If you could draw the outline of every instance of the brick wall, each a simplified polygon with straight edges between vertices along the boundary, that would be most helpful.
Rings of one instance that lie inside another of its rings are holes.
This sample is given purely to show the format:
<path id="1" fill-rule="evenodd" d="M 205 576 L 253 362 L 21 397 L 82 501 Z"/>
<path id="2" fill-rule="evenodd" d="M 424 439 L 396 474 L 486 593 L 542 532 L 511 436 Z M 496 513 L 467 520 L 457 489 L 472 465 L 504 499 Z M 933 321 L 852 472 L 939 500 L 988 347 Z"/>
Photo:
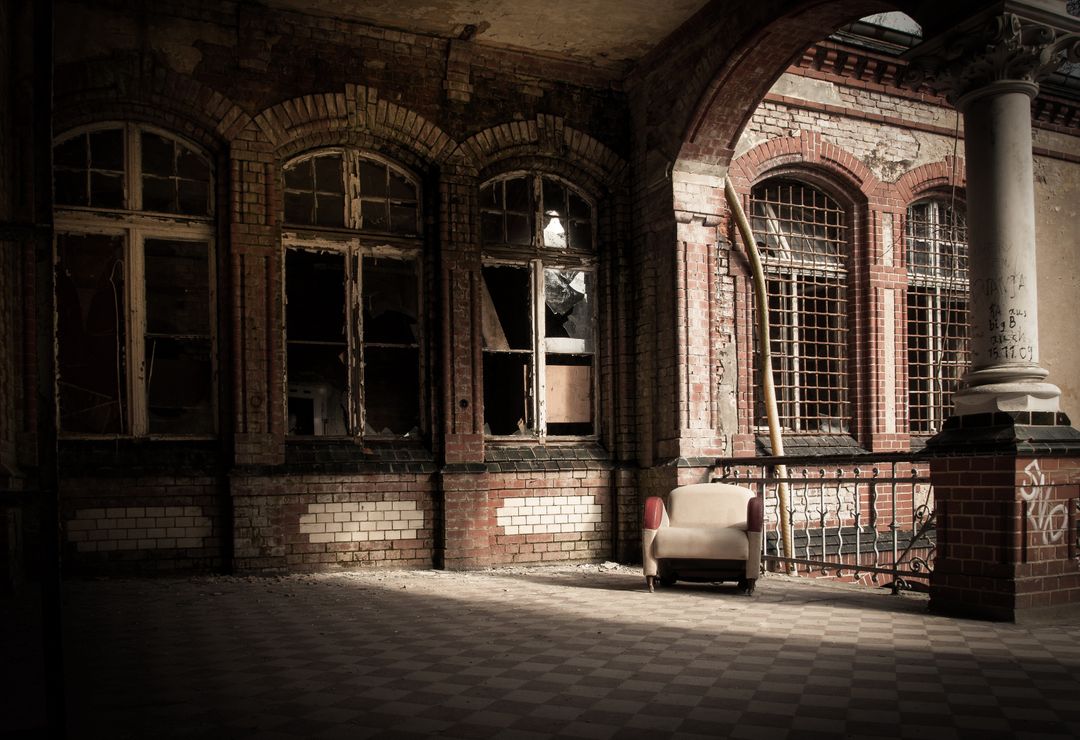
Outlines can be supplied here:
<path id="1" fill-rule="evenodd" d="M 425 473 L 401 474 L 365 474 L 234 476 L 232 480 L 234 566 L 238 571 L 285 570 L 317 570 L 332 567 L 378 566 L 401 567 L 431 567 L 434 556 L 434 533 L 436 518 L 432 475 Z"/>

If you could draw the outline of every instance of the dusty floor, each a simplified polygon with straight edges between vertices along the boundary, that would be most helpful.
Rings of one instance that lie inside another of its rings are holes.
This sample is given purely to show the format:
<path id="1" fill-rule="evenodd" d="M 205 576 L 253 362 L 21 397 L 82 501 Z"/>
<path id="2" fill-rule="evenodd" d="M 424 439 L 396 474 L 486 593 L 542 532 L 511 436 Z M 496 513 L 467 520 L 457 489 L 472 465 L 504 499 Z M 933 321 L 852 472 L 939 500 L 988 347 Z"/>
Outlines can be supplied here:
<path id="1" fill-rule="evenodd" d="M 638 570 L 611 564 L 460 573 L 371 571 L 289 577 L 75 580 L 65 584 L 68 703 L 73 737 L 138 738 L 583 737 L 749 737 L 1072 738 L 1080 736 L 1080 622 L 1032 627 L 955 620 L 929 615 L 924 598 L 774 576 L 763 578 L 754 597 L 739 595 L 732 586 L 682 585 L 648 594 Z"/>

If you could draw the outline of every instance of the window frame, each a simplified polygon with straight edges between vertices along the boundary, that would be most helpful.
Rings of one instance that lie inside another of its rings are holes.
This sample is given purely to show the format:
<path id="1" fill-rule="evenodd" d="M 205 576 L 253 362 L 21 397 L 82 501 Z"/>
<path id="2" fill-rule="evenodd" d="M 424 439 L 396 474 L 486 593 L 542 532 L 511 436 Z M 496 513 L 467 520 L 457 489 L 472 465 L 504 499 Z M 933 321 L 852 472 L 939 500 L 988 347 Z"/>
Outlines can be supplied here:
<path id="1" fill-rule="evenodd" d="M 417 328 L 418 426 L 420 439 L 431 432 L 427 401 L 431 395 L 423 373 L 427 365 L 427 332 L 423 289 L 426 279 L 424 221 L 424 198 L 421 178 L 401 165 L 374 152 L 349 146 L 329 146 L 306 151 L 282 161 L 279 170 L 283 208 L 285 170 L 291 166 L 330 154 L 342 154 L 342 176 L 347 182 L 349 161 L 369 160 L 387 167 L 409 181 L 416 189 L 416 234 L 409 236 L 350 227 L 350 204 L 354 199 L 358 206 L 362 198 L 354 192 L 351 196 L 346 181 L 344 197 L 345 227 L 337 227 L 281 222 L 281 258 L 280 303 L 282 309 L 281 340 L 284 350 L 282 370 L 282 419 L 289 419 L 288 330 L 286 315 L 288 303 L 286 258 L 290 250 L 341 255 L 345 264 L 345 280 L 343 287 L 346 314 L 344 322 L 348 361 L 346 371 L 349 427 L 354 431 L 343 434 L 291 434 L 286 424 L 286 438 L 292 440 L 358 440 L 386 442 L 417 438 L 406 435 L 366 432 L 367 410 L 364 372 L 363 281 L 363 262 L 365 258 L 389 259 L 412 263 L 416 273 Z"/>
<path id="2" fill-rule="evenodd" d="M 481 182 L 478 191 L 517 178 L 529 178 L 532 195 L 533 245 L 514 245 L 506 243 L 484 243 L 481 235 L 481 267 L 512 267 L 528 269 L 530 313 L 530 355 L 532 381 L 530 406 L 535 422 L 534 427 L 529 434 L 500 434 L 484 433 L 485 442 L 505 445 L 526 442 L 530 444 L 595 442 L 601 438 L 600 357 L 600 302 L 594 299 L 599 293 L 598 222 L 596 200 L 575 184 L 556 174 L 543 171 L 518 169 L 501 173 Z M 547 352 L 545 330 L 545 284 L 547 270 L 566 270 L 575 269 L 592 274 L 593 305 L 590 319 L 591 351 L 587 353 L 591 358 L 591 414 L 592 432 L 588 434 L 550 434 L 548 430 L 547 361 Z M 552 180 L 584 201 L 590 209 L 590 248 L 543 246 L 544 223 L 543 184 L 544 179 Z M 481 355 L 503 351 L 485 348 L 481 337 Z M 522 353 L 518 350 L 507 353 Z"/>
<path id="3" fill-rule="evenodd" d="M 961 379 L 970 366 L 970 281 L 966 205 L 964 201 L 941 192 L 929 191 L 918 196 L 906 205 L 902 232 L 904 241 L 903 264 L 907 280 L 905 296 L 905 314 L 907 386 L 905 392 L 908 432 L 913 437 L 925 438 L 937 433 L 949 415 L 951 398 L 959 388 Z M 917 407 L 927 409 L 927 417 L 919 422 L 928 428 L 915 429 L 912 398 L 913 367 L 928 367 L 928 371 L 918 376 L 927 382 L 927 388 L 923 393 L 931 400 Z M 912 363 L 912 310 L 920 314 L 919 322 L 929 329 L 921 335 L 930 345 L 923 351 L 929 356 L 938 358 L 937 362 Z M 933 216 L 926 222 L 934 231 L 921 238 L 912 233 L 912 208 L 931 204 Z M 934 265 L 914 265 L 912 244 L 917 241 L 930 242 L 931 248 L 927 253 Z M 944 363 L 942 357 L 949 353 L 945 346 L 951 339 L 958 339 L 962 346 L 960 362 Z M 941 316 L 958 314 L 962 335 L 954 338 L 947 336 L 948 321 L 941 321 Z M 955 250 L 952 260 L 963 267 L 964 276 L 957 277 L 955 266 L 947 264 L 949 257 L 937 248 L 942 244 L 950 244 Z M 961 211 L 958 227 L 951 227 L 943 220 L 948 210 Z M 915 292 L 929 298 L 928 306 L 913 306 L 912 297 Z M 947 380 L 945 368 L 955 368 L 955 377 Z M 950 228 L 962 231 L 964 239 L 955 232 L 949 233 Z M 956 302 L 963 302 L 963 310 L 953 307 Z M 947 387 L 948 382 L 956 385 L 950 391 Z"/>
<path id="4" fill-rule="evenodd" d="M 102 235 L 122 238 L 124 254 L 124 298 L 126 374 L 124 381 L 127 402 L 121 413 L 122 431 L 118 433 L 67 432 L 62 426 L 60 402 L 56 404 L 55 419 L 59 436 L 64 439 L 126 439 L 130 438 L 208 440 L 217 438 L 220 431 L 219 396 L 217 255 L 216 214 L 217 196 L 214 158 L 200 146 L 181 136 L 156 126 L 129 121 L 111 121 L 75 128 L 55 138 L 51 144 L 54 148 L 74 137 L 98 131 L 122 129 L 124 174 L 123 179 L 125 206 L 120 208 L 62 205 L 54 206 L 53 270 L 60 268 L 58 237 L 62 235 Z M 148 373 L 145 360 L 148 306 L 146 298 L 145 243 L 156 239 L 206 244 L 207 250 L 207 291 L 209 328 L 211 432 L 195 434 L 150 433 Z M 204 159 L 209 167 L 208 216 L 199 216 L 141 210 L 142 195 L 141 136 L 144 131 L 169 139 L 186 147 Z M 59 358 L 59 332 L 54 334 L 53 351 L 57 358 L 53 392 L 60 398 L 61 372 Z"/>
<path id="5" fill-rule="evenodd" d="M 827 228 L 840 228 L 843 238 L 832 242 L 841 246 L 844 252 L 838 257 L 825 256 L 820 262 L 788 257 L 770 265 L 768 256 L 759 245 L 765 282 L 781 281 L 782 294 L 767 293 L 770 303 L 769 312 L 773 313 L 772 300 L 777 299 L 785 304 L 781 309 L 787 316 L 806 315 L 842 316 L 844 322 L 842 342 L 833 343 L 842 348 L 842 372 L 829 374 L 843 380 L 841 401 L 813 401 L 816 405 L 841 403 L 846 411 L 846 417 L 798 416 L 785 424 L 785 417 L 780 416 L 784 433 L 799 437 L 820 436 L 856 437 L 863 420 L 860 415 L 858 370 L 855 366 L 853 347 L 858 338 L 859 324 L 857 320 L 860 273 L 858 269 L 857 205 L 835 185 L 807 170 L 796 168 L 784 168 L 766 173 L 750 185 L 746 193 L 745 204 L 751 223 L 760 218 L 781 221 L 779 215 L 757 216 L 754 212 L 754 191 L 773 182 L 813 190 L 831 201 L 836 212 L 844 214 L 842 222 L 836 225 L 821 224 Z M 758 409 L 763 400 L 755 382 L 759 371 L 757 322 L 753 319 L 748 326 L 750 355 L 751 401 L 749 411 L 749 431 L 755 435 L 767 432 L 767 424 L 759 418 Z M 838 286 L 842 292 L 843 309 L 838 313 L 818 314 L 801 310 L 807 293 L 797 291 L 795 287 Z M 781 354 L 774 351 L 774 374 L 778 356 L 790 367 L 782 372 L 795 376 L 792 388 L 809 387 L 798 378 L 816 372 L 800 369 L 807 354 Z M 802 346 L 801 338 L 779 337 L 780 342 Z M 784 323 L 798 330 L 807 326 L 806 321 L 798 324 L 792 321 Z M 816 421 L 816 428 L 801 429 L 810 420 Z M 827 429 L 835 420 L 839 420 L 840 429 Z M 759 310 L 751 299 L 751 318 Z M 788 402 L 797 410 L 802 404 L 797 400 Z M 778 340 L 776 333 L 771 331 L 770 340 L 775 344 Z M 805 208 L 801 203 L 790 207 Z"/>

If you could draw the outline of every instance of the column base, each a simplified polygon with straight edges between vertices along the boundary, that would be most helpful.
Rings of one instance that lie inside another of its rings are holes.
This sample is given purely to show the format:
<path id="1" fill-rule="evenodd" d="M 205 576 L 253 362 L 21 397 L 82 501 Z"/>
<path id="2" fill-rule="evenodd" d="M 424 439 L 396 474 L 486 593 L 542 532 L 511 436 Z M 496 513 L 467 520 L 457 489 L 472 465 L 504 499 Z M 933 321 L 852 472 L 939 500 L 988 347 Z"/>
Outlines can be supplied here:
<path id="1" fill-rule="evenodd" d="M 1018 411 L 953 415 L 943 425 L 941 431 L 926 443 L 927 454 L 970 454 L 993 453 L 1031 454 L 1080 454 L 1080 432 L 1071 426 L 1068 416 L 1064 412 Z"/>
<path id="2" fill-rule="evenodd" d="M 1037 365 L 1002 365 L 984 368 L 970 372 L 964 378 L 964 387 L 955 394 L 953 399 L 956 415 L 967 415 L 983 413 L 1047 412 L 1054 413 L 1059 411 L 1060 388 L 1051 383 L 1045 382 L 1048 372 Z"/>

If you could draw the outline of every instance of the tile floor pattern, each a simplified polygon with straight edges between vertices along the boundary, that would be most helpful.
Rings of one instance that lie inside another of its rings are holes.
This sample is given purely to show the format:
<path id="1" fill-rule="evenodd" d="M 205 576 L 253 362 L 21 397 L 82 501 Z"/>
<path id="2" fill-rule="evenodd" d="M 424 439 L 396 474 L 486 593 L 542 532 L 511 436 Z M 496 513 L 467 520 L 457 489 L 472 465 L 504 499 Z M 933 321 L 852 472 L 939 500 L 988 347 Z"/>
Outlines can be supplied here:
<path id="1" fill-rule="evenodd" d="M 925 598 L 769 576 L 750 599 L 723 585 L 685 585 L 647 594 L 639 571 L 626 567 L 568 566 L 468 573 L 374 571 L 273 578 L 204 578 L 161 580 L 73 580 L 64 585 L 71 737 L 146 738 L 318 738 L 412 737 L 505 738 L 761 737 L 1080 738 L 1080 620 L 1033 627 L 955 620 L 927 614 Z"/>

